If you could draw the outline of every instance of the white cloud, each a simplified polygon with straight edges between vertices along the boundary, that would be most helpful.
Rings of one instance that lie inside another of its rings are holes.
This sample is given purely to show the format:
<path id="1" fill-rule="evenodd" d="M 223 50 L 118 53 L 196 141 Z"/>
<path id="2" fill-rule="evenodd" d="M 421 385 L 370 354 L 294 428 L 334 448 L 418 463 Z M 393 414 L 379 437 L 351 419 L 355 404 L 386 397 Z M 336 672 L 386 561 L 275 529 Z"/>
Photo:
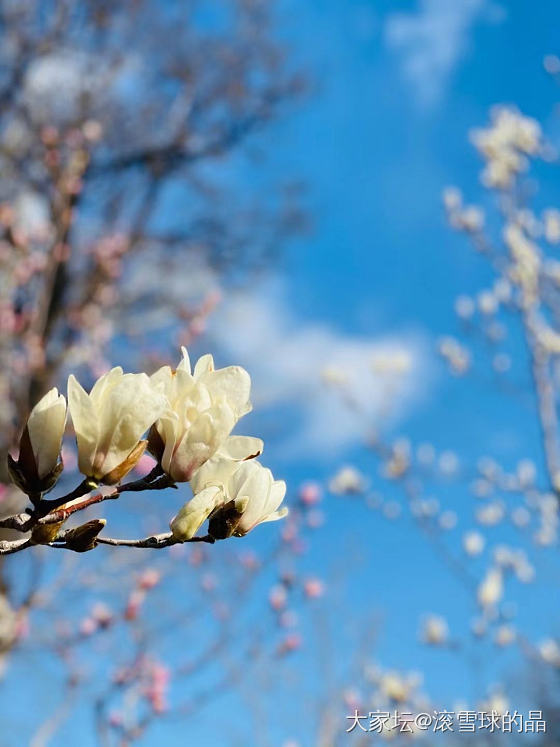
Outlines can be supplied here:
<path id="1" fill-rule="evenodd" d="M 424 341 L 416 334 L 390 335 L 375 339 L 348 335 L 325 324 L 298 320 L 290 310 L 281 291 L 262 290 L 256 294 L 241 293 L 230 297 L 210 319 L 209 331 L 212 347 L 218 350 L 220 363 L 235 362 L 245 366 L 252 374 L 254 411 L 264 414 L 266 426 L 284 456 L 300 452 L 331 454 L 362 441 L 367 430 L 403 418 L 427 389 L 432 378 Z M 337 387 L 325 383 L 324 370 L 346 376 L 345 392 L 353 404 L 345 403 Z"/>
<path id="2" fill-rule="evenodd" d="M 475 22 L 481 18 L 492 23 L 500 22 L 505 17 L 505 11 L 499 6 L 487 0 L 419 0 L 418 12 L 405 13 L 401 12 L 390 14 L 386 20 L 385 36 L 388 46 L 400 55 L 403 74 L 413 86 L 415 95 L 420 104 L 428 107 L 436 103 L 443 94 L 451 74 L 467 50 L 470 31 Z"/>

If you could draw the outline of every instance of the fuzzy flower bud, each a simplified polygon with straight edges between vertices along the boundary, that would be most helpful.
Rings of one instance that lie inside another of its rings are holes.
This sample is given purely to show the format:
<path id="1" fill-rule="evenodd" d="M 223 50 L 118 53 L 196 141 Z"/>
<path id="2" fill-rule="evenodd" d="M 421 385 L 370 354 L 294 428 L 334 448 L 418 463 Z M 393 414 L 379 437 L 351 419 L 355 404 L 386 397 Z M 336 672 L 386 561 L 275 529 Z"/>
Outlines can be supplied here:
<path id="1" fill-rule="evenodd" d="M 28 494 L 39 494 L 51 489 L 56 482 L 62 470 L 62 464 L 59 460 L 67 413 L 66 401 L 63 395 L 59 395 L 58 390 L 54 387 L 35 405 L 31 412 L 20 440 L 20 448 L 17 462 L 8 456 L 9 469 L 13 482 Z"/>

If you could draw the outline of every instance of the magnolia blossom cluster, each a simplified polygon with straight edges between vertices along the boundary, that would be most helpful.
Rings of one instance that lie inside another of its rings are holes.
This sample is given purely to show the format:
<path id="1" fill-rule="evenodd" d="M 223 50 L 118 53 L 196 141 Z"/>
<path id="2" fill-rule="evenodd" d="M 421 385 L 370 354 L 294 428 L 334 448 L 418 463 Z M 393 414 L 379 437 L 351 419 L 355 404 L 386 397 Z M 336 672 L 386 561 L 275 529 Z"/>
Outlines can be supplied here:
<path id="1" fill-rule="evenodd" d="M 541 147 L 541 130 L 537 121 L 523 115 L 511 108 L 503 107 L 496 107 L 492 112 L 492 121 L 488 128 L 475 130 L 472 135 L 473 143 L 486 161 L 486 165 L 482 175 L 482 180 L 485 185 L 492 188 L 503 189 L 509 188 L 517 175 L 527 169 L 528 161 L 527 156 L 532 156 L 538 153 Z"/>
<path id="2" fill-rule="evenodd" d="M 251 411 L 249 374 L 238 365 L 215 370 L 212 355 L 202 356 L 192 370 L 187 350 L 183 348 L 181 361 L 176 370 L 166 365 L 152 375 L 125 373 L 118 367 L 101 376 L 88 394 L 72 374 L 68 381 L 68 409 L 65 397 L 53 388 L 33 408 L 21 437 L 18 459 L 9 457 L 9 469 L 13 480 L 37 506 L 44 493 L 52 488 L 62 472 L 61 446 L 69 410 L 77 441 L 78 467 L 89 490 L 101 484 L 116 485 L 136 466 L 147 448 L 156 459 L 158 474 L 165 478 L 167 486 L 189 481 L 195 496 L 184 505 L 170 523 L 173 538 L 180 542 L 192 539 L 204 522 L 209 519 L 208 534 L 212 540 L 245 535 L 258 524 L 284 517 L 288 510 L 280 507 L 286 492 L 286 483 L 274 479 L 272 473 L 256 460 L 263 450 L 263 442 L 258 438 L 230 435 L 239 418 Z"/>

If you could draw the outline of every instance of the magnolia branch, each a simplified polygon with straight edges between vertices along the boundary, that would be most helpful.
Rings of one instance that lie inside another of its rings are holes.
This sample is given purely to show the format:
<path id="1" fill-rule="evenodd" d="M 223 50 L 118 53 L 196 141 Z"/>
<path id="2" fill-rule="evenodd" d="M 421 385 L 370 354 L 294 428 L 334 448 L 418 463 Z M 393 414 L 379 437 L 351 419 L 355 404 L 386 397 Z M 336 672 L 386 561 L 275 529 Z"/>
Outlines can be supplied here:
<path id="1" fill-rule="evenodd" d="M 36 531 L 42 528 L 47 529 L 52 525 L 60 525 L 72 515 L 91 506 L 105 501 L 118 499 L 122 493 L 161 489 L 177 486 L 168 476 L 163 474 L 160 467 L 156 466 L 150 473 L 141 479 L 118 486 L 109 493 L 98 492 L 91 495 L 92 482 L 85 480 L 68 494 L 55 499 L 40 501 L 33 511 L 28 511 L 13 515 L 0 520 L 0 528 L 10 529 L 23 533 L 32 533 L 30 537 L 9 541 L 0 541 L 0 555 L 12 554 L 38 544 L 44 544 L 56 548 L 77 549 L 81 550 L 92 549 L 99 544 L 145 548 L 163 548 L 179 543 L 170 532 L 139 539 L 99 538 L 96 533 L 104 527 L 104 520 L 94 520 L 83 525 L 84 530 L 82 534 L 86 541 L 84 546 L 76 545 L 76 541 L 80 536 L 80 527 L 72 529 L 60 531 L 48 541 L 40 541 L 43 536 Z M 213 543 L 212 537 L 195 537 L 188 541 Z"/>
<path id="2" fill-rule="evenodd" d="M 140 539 L 120 539 L 105 537 L 97 537 L 97 544 L 104 544 L 114 546 L 119 546 L 158 549 L 186 542 L 202 542 L 212 544 L 215 542 L 214 538 L 208 535 L 193 538 L 184 541 L 176 539 L 171 532 L 167 532 Z"/>

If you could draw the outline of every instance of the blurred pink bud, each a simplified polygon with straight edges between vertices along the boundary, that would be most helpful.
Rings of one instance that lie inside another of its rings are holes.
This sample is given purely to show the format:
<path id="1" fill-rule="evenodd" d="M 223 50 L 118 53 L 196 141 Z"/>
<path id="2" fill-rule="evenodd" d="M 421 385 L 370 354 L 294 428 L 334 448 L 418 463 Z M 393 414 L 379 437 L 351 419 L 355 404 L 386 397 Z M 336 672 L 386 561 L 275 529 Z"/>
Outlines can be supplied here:
<path id="1" fill-rule="evenodd" d="M 304 505 L 309 506 L 318 504 L 322 498 L 322 493 L 319 484 L 315 482 L 307 482 L 302 485 L 299 493 L 300 499 Z"/>
<path id="2" fill-rule="evenodd" d="M 118 712 L 117 711 L 113 711 L 109 716 L 109 724 L 113 727 L 119 727 L 122 725 L 123 721 L 122 715 Z"/>
<path id="3" fill-rule="evenodd" d="M 58 130 L 53 126 L 46 126 L 42 128 L 40 135 L 42 141 L 46 146 L 51 147 L 57 143 L 59 136 Z"/>
<path id="4" fill-rule="evenodd" d="M 138 584 L 139 588 L 146 591 L 150 590 L 156 586 L 159 582 L 161 578 L 161 574 L 155 569 L 147 568 L 142 574 L 139 579 Z"/>
<path id="5" fill-rule="evenodd" d="M 286 606 L 287 598 L 286 588 L 282 585 L 278 584 L 273 587 L 270 591 L 269 596 L 269 601 L 270 605 L 274 610 L 278 611 L 282 609 Z"/>
<path id="6" fill-rule="evenodd" d="M 278 655 L 284 655 L 292 652 L 297 650 L 301 647 L 302 643 L 301 636 L 297 633 L 291 633 L 286 636 L 283 640 L 279 646 L 278 651 Z"/>
<path id="7" fill-rule="evenodd" d="M 203 310 L 207 313 L 211 311 L 221 302 L 223 297 L 222 293 L 218 288 L 208 293 L 205 298 L 203 304 Z"/>
<path id="8" fill-rule="evenodd" d="M 108 627 L 113 621 L 113 614 L 109 607 L 102 603 L 98 603 L 94 605 L 91 614 L 91 616 L 98 626 L 104 628 Z"/>
<path id="9" fill-rule="evenodd" d="M 145 597 L 145 592 L 141 590 L 134 590 L 130 595 L 125 609 L 124 616 L 125 620 L 135 620 L 138 616 Z"/>
<path id="10" fill-rule="evenodd" d="M 16 640 L 21 640 L 27 638 L 29 634 L 30 630 L 30 623 L 28 615 L 21 613 L 18 617 L 16 624 L 15 633 Z"/>
<path id="11" fill-rule="evenodd" d="M 192 319 L 189 325 L 189 331 L 193 337 L 200 336 L 206 329 L 206 319 L 203 317 L 196 317 Z"/>
<path id="12" fill-rule="evenodd" d="M 160 663 L 154 663 L 152 670 L 152 678 L 155 685 L 160 687 L 167 686 L 170 680 L 170 672 L 168 668 L 164 665 Z"/>
<path id="13" fill-rule="evenodd" d="M 360 694 L 356 689 L 350 688 L 345 690 L 343 694 L 343 700 L 348 709 L 352 710 L 359 709 L 361 703 L 361 699 Z"/>
<path id="14" fill-rule="evenodd" d="M 97 623 L 93 618 L 88 617 L 83 619 L 80 623 L 79 628 L 80 633 L 84 636 L 88 636 L 93 634 L 97 629 Z"/>
<path id="15" fill-rule="evenodd" d="M 324 584 L 320 579 L 316 578 L 309 578 L 304 583 L 304 591 L 305 595 L 309 598 L 317 598 L 321 597 L 324 593 Z"/>
<path id="16" fill-rule="evenodd" d="M 203 591 L 208 592 L 212 591 L 216 588 L 217 584 L 217 580 L 214 574 L 207 573 L 202 576 L 201 582 L 201 587 Z"/>

